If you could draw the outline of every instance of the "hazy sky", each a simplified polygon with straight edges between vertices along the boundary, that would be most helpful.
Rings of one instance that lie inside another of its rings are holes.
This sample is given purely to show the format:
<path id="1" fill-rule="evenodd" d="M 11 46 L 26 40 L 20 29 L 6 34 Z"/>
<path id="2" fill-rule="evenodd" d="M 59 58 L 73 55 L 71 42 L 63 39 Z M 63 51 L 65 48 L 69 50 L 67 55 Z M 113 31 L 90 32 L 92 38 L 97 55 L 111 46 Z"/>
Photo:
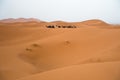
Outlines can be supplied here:
<path id="1" fill-rule="evenodd" d="M 58 20 L 71 21 L 81 21 L 91 19 L 101 19 L 110 23 L 120 23 L 120 0 L 0 0 L 0 19 L 11 18 L 18 18 L 22 17 L 26 18 L 30 18 L 32 17 L 37 18 L 41 20 L 50 21 Z"/>

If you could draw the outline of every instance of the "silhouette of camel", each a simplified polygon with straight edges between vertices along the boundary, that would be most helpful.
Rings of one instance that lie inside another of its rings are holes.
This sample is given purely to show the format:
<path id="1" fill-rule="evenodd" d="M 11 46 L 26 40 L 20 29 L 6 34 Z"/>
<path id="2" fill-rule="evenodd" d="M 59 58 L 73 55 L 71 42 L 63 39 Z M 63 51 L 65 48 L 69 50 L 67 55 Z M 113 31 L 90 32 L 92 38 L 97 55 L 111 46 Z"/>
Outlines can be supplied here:
<path id="1" fill-rule="evenodd" d="M 71 25 L 67 26 L 61 26 L 55 25 L 57 26 L 51 25 L 45 27 L 50 28 L 78 28 L 75 26 L 69 26 Z"/>

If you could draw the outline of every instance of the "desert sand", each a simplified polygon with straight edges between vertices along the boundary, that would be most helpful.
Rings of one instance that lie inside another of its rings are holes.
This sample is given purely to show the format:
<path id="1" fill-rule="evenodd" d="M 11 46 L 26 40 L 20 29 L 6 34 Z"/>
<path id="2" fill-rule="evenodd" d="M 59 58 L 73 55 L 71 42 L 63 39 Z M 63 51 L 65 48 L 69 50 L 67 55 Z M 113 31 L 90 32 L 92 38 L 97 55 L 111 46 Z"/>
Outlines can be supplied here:
<path id="1" fill-rule="evenodd" d="M 50 22 L 40 21 L 36 19 L 31 18 L 29 19 L 19 18 L 21 19 L 7 19 L 2 21 L 1 19 L 0 24 L 0 80 L 120 80 L 120 25 L 115 25 L 109 24 L 103 21 L 95 19 L 96 20 L 89 20 L 81 22 L 72 22 L 56 21 Z M 45 27 L 48 25 L 53 25 L 66 26 L 73 25 L 77 27 L 78 28 L 49 28 Z"/>

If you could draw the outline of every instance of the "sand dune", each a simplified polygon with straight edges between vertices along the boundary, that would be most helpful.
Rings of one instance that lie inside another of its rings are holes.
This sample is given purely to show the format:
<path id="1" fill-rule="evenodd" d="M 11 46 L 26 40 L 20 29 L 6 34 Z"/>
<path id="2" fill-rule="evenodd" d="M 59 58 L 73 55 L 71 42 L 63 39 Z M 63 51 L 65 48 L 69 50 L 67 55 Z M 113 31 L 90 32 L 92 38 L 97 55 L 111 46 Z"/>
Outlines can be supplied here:
<path id="1" fill-rule="evenodd" d="M 81 80 L 79 79 L 86 80 L 118 80 L 120 79 L 119 75 L 120 71 L 120 30 L 119 25 L 111 25 L 104 22 L 100 20 L 87 20 L 89 21 L 77 22 L 66 22 L 62 21 L 46 22 L 38 22 L 34 21 L 9 23 L 0 23 L 0 80 Z M 46 27 L 48 25 L 61 25 L 59 26 L 65 25 L 63 26 L 74 25 L 78 27 L 76 28 L 56 28 L 50 29 Z"/>
<path id="2" fill-rule="evenodd" d="M 84 24 L 97 26 L 109 25 L 109 24 L 103 21 L 95 19 L 91 20 L 89 20 L 81 22 Z"/>
<path id="3" fill-rule="evenodd" d="M 100 63 L 92 64 L 80 65 L 67 67 L 63 68 L 50 71 L 49 71 L 39 74 L 34 75 L 19 79 L 17 80 L 119 80 L 120 78 L 119 76 L 120 72 L 120 62 L 114 62 L 116 63 L 110 62 L 112 63 Z"/>
<path id="4" fill-rule="evenodd" d="M 87 29 L 81 28 L 80 30 L 78 29 L 57 35 L 52 37 L 46 38 L 37 42 L 38 47 L 31 46 L 27 48 L 33 50 L 33 53 L 32 51 L 28 51 L 26 50 L 22 53 L 21 54 L 22 58 L 26 61 L 26 60 L 31 63 L 38 67 L 39 68 L 43 70 L 66 66 L 68 66 L 72 64 L 76 64 L 78 63 L 90 56 L 101 54 L 102 52 L 107 50 L 113 46 L 120 44 L 120 35 L 118 34 L 120 30 L 108 30 L 110 31 L 95 29 Z M 119 56 L 119 54 L 118 54 L 120 51 L 116 54 Z M 95 35 L 93 34 L 96 33 Z M 85 32 L 87 33 L 84 33 Z M 42 53 L 44 54 L 41 54 Z"/>
<path id="5" fill-rule="evenodd" d="M 26 19 L 28 18 L 20 18 L 16 19 L 12 18 L 10 18 L 6 19 L 0 20 L 1 23 L 10 23 L 23 22 L 34 22 L 32 21 L 37 22 L 44 22 L 39 20 L 40 19 L 30 18 Z"/>

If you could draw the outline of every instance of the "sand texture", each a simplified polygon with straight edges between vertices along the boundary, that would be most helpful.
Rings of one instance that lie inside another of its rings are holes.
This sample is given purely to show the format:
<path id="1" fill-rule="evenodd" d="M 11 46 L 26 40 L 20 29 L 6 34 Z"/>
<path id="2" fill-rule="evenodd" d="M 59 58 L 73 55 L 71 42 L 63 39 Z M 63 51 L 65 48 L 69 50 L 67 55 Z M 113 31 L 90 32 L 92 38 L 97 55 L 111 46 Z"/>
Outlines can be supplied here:
<path id="1" fill-rule="evenodd" d="M 58 21 L 48 22 L 40 21 L 36 19 L 27 19 L 21 18 L 16 20 L 12 19 L 8 19 L 6 20 L 0 21 L 0 80 L 120 80 L 120 25 L 115 25 L 109 24 L 100 20 L 91 20 L 80 22 L 70 22 Z M 61 26 L 76 26 L 76 28 L 48 28 L 45 26 L 50 26 L 48 25 Z"/>

